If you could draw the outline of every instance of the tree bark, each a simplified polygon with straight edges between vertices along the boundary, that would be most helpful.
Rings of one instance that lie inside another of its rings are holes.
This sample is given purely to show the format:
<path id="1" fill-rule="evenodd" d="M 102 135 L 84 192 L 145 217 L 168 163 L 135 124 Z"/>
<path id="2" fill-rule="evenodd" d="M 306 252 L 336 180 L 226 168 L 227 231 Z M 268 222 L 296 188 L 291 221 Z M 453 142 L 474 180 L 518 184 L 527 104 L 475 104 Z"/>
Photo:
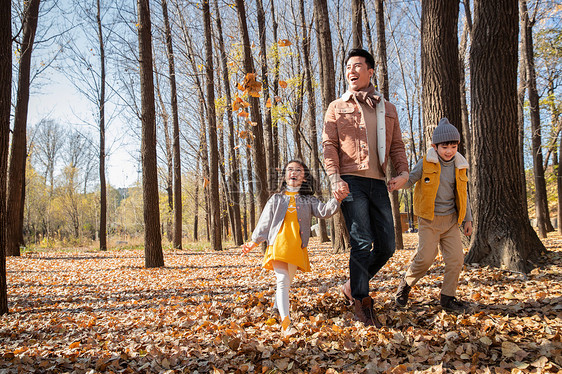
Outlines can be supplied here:
<path id="1" fill-rule="evenodd" d="M 233 212 L 233 232 L 234 240 L 236 245 L 242 245 L 244 241 L 242 231 L 240 205 L 240 173 L 238 160 L 238 156 L 236 150 L 235 139 L 236 133 L 232 111 L 232 99 L 226 53 L 224 43 L 221 18 L 218 6 L 218 0 L 215 0 L 216 21 L 222 71 L 222 78 L 225 86 L 226 106 L 227 119 L 229 131 L 228 139 L 229 149 L 229 175 L 228 179 L 229 187 L 229 197 Z"/>
<path id="2" fill-rule="evenodd" d="M 263 4 L 263 0 L 256 0 L 257 10 L 258 32 L 259 33 L 262 89 L 264 103 L 271 102 L 269 87 L 267 51 L 267 46 L 265 14 Z M 276 169 L 273 161 L 274 155 L 273 134 L 272 117 L 271 108 L 266 105 L 264 108 L 265 113 L 264 134 L 264 143 L 266 159 L 266 164 L 268 180 L 268 187 L 269 191 L 273 191 L 276 187 L 277 177 Z"/>
<path id="3" fill-rule="evenodd" d="M 105 57 L 105 48 L 102 29 L 101 16 L 101 7 L 100 0 L 97 0 L 97 11 L 96 18 L 98 30 L 98 36 L 100 52 L 100 90 L 99 113 L 99 133 L 100 137 L 99 154 L 100 202 L 99 233 L 100 250 L 104 251 L 107 250 L 107 194 L 105 170 L 105 112 L 106 92 L 105 94 L 106 84 Z"/>
<path id="4" fill-rule="evenodd" d="M 445 117 L 462 133 L 461 106 L 459 86 L 460 82 L 458 63 L 458 21 L 459 1 L 423 0 L 422 5 L 421 34 L 421 49 L 422 83 L 423 91 L 422 98 L 423 124 L 427 143 L 431 143 L 431 136 L 440 119 Z M 461 141 L 458 151 L 464 155 L 464 145 Z"/>
<path id="5" fill-rule="evenodd" d="M 5 0 L 0 0 L 0 82 L 4 82 L 0 86 L 0 201 L 6 202 L 7 190 L 7 164 L 9 148 L 10 117 L 11 103 L 12 61 L 11 1 Z M 8 313 L 7 281 L 6 266 L 6 255 L 7 233 L 6 229 L 7 217 L 6 204 L 2 203 L 0 206 L 0 316 Z"/>
<path id="6" fill-rule="evenodd" d="M 304 0 L 300 0 L 300 18 L 303 36 L 303 53 L 305 76 L 306 88 L 308 95 L 309 111 L 310 119 L 309 134 L 311 145 L 312 173 L 315 181 L 315 190 L 319 198 L 321 195 L 321 167 L 318 148 L 318 135 L 316 121 L 316 100 L 315 91 L 313 83 L 312 70 L 312 66 L 310 56 L 310 46 L 311 40 L 305 17 L 305 13 Z M 319 235 L 321 243 L 329 241 L 325 220 L 321 219 L 319 222 Z"/>
<path id="7" fill-rule="evenodd" d="M 352 34 L 353 48 L 362 48 L 363 43 L 362 42 L 362 14 L 363 0 L 352 0 L 351 2 L 352 30 Z"/>
<path id="8" fill-rule="evenodd" d="M 533 166 L 535 185 L 535 204 L 538 230 L 540 238 L 546 238 L 547 232 L 554 231 L 549 217 L 549 213 L 545 177 L 543 166 L 542 142 L 540 116 L 539 97 L 537 89 L 532 30 L 535 21 L 529 18 L 526 0 L 520 0 L 520 13 L 523 18 L 521 33 L 521 38 L 525 38 L 525 51 L 524 49 L 527 81 L 527 88 L 529 103 L 531 128 L 532 134 L 532 150 Z"/>
<path id="9" fill-rule="evenodd" d="M 141 94 L 142 143 L 141 145 L 143 184 L 143 210 L 145 229 L 145 267 L 150 268 L 164 266 L 160 228 L 160 221 L 157 164 L 155 104 L 153 74 L 151 27 L 149 0 L 137 0 L 139 20 L 138 25 L 139 51 Z"/>
<path id="10" fill-rule="evenodd" d="M 494 2 L 477 0 L 474 7 L 473 41 L 470 53 L 471 79 L 471 109 L 473 128 L 473 138 L 479 140 L 473 143 L 472 177 L 475 185 L 472 198 L 479 203 L 474 215 L 475 228 L 470 249 L 465 259 L 465 263 L 476 263 L 501 267 L 516 271 L 528 272 L 546 249 L 531 226 L 523 207 L 526 192 L 522 190 L 519 176 L 522 167 L 518 144 L 517 107 L 517 69 L 518 17 L 517 0 L 499 0 Z M 498 183 L 497 170 L 502 170 L 501 182 Z"/>
<path id="11" fill-rule="evenodd" d="M 26 4 L 23 28 L 23 39 L 21 47 L 21 55 L 18 74 L 18 83 L 12 140 L 9 165 L 7 199 L 7 229 L 6 256 L 20 256 L 20 247 L 23 243 L 23 207 L 25 188 L 25 175 L 27 152 L 27 120 L 30 84 L 30 75 L 31 59 L 35 35 L 37 27 L 40 0 L 31 0 Z"/>
<path id="12" fill-rule="evenodd" d="M 280 69 L 279 46 L 277 42 L 278 40 L 278 25 L 275 13 L 275 9 L 274 0 L 270 0 L 270 4 L 272 25 L 273 40 L 275 41 L 274 47 L 274 66 L 273 91 L 273 96 L 272 105 L 276 105 L 277 99 L 279 96 Z M 280 155 L 279 150 L 279 135 L 278 126 L 273 126 L 272 131 L 273 153 L 273 162 L 272 166 L 276 171 L 279 166 Z"/>
<path id="13" fill-rule="evenodd" d="M 266 160 L 263 137 L 263 125 L 261 116 L 260 103 L 258 98 L 250 95 L 249 100 L 252 125 L 253 142 L 252 147 L 254 159 L 254 167 L 258 200 L 260 211 L 264 208 L 269 196 L 267 180 Z M 243 46 L 243 60 L 245 75 L 255 72 L 251 50 L 247 24 L 247 20 L 244 0 L 235 0 L 237 10 Z"/>
<path id="14" fill-rule="evenodd" d="M 331 37 L 330 22 L 327 3 L 327 0 L 314 0 L 314 8 L 320 64 L 320 71 L 322 94 L 322 100 L 323 112 L 325 113 L 330 103 L 336 99 L 335 88 L 335 70 Z M 332 219 L 332 235 L 333 233 L 332 244 L 333 248 L 336 253 L 345 251 L 350 247 L 348 234 L 342 213 L 339 211 Z"/>
<path id="15" fill-rule="evenodd" d="M 378 55 L 378 63 L 380 75 L 379 77 L 380 89 L 386 101 L 389 100 L 389 85 L 386 40 L 385 33 L 384 10 L 384 5 L 383 0 L 375 0 L 376 25 L 377 31 Z M 399 191 L 392 191 L 390 195 L 391 204 L 394 223 L 395 239 L 395 243 L 396 249 L 404 249 L 400 211 Z M 390 177 L 394 176 L 395 170 L 391 160 L 389 160 L 386 174 Z"/>
<path id="16" fill-rule="evenodd" d="M 209 131 L 209 148 L 210 168 L 209 172 L 210 178 L 210 223 L 211 245 L 213 250 L 218 251 L 222 250 L 222 231 L 220 211 L 219 179 L 218 160 L 218 147 L 216 117 L 214 83 L 214 66 L 213 57 L 211 20 L 209 2 L 205 0 L 202 2 L 203 8 L 203 15 L 204 25 L 206 61 L 205 65 L 206 71 L 207 116 Z"/>
<path id="17" fill-rule="evenodd" d="M 177 249 L 182 249 L 182 198 L 181 165 L 180 135 L 179 124 L 178 105 L 176 79 L 174 55 L 171 28 L 169 21 L 167 5 L 167 0 L 162 0 L 162 8 L 164 20 L 165 33 L 168 61 L 170 81 L 171 99 L 173 130 L 173 140 L 172 144 L 173 154 L 173 210 L 174 214 L 173 233 L 173 247 Z"/>

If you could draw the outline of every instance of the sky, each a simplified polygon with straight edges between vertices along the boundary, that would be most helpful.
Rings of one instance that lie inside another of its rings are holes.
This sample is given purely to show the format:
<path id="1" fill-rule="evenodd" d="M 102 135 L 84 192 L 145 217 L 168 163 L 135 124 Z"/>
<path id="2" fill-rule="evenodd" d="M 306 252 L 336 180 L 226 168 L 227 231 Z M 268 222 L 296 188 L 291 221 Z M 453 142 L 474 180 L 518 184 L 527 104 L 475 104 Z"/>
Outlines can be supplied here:
<path id="1" fill-rule="evenodd" d="M 39 92 L 32 92 L 30 96 L 28 115 L 28 126 L 33 126 L 46 117 L 64 124 L 80 123 L 80 116 L 92 116 L 90 104 L 84 100 L 67 79 L 57 72 L 52 70 L 48 73 L 51 75 L 49 84 L 43 86 Z M 118 117 L 107 129 L 107 149 L 109 153 L 106 163 L 106 177 L 107 183 L 116 188 L 130 187 L 138 181 L 138 165 L 133 155 L 139 151 L 129 146 L 119 146 L 115 141 L 116 137 L 124 131 L 124 126 Z M 98 140 L 97 129 L 91 127 L 85 130 L 92 132 L 97 145 Z M 74 125 L 78 128 L 85 125 Z"/>

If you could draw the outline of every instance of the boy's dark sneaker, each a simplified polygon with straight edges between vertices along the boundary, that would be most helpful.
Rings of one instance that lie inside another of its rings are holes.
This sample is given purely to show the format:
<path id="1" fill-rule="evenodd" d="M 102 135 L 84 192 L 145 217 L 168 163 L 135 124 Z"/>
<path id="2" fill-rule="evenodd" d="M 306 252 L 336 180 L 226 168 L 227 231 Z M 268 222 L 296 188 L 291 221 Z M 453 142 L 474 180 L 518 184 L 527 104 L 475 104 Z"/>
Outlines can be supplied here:
<path id="1" fill-rule="evenodd" d="M 453 296 L 441 295 L 440 303 L 442 308 L 448 312 L 459 313 L 467 313 L 470 309 L 470 305 L 462 300 L 458 300 Z"/>
<path id="2" fill-rule="evenodd" d="M 398 307 L 403 308 L 407 306 L 409 295 L 411 288 L 404 279 L 402 279 L 398 287 L 398 288 L 395 299 L 395 303 Z"/>

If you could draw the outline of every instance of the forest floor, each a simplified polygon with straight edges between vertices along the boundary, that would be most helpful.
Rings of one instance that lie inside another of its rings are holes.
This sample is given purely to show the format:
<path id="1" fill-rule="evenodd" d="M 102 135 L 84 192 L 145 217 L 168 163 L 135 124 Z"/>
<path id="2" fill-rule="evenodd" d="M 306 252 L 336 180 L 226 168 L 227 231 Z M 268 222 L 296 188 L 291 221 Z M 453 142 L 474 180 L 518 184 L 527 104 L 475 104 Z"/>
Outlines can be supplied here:
<path id="1" fill-rule="evenodd" d="M 415 234 L 405 234 L 405 244 L 371 282 L 372 296 L 383 328 L 366 327 L 353 320 L 352 308 L 344 303 L 339 287 L 347 278 L 348 253 L 334 254 L 330 246 L 313 239 L 309 248 L 312 273 L 298 273 L 291 291 L 293 329 L 284 334 L 271 311 L 274 283 L 273 273 L 262 269 L 260 251 L 242 257 L 237 246 L 218 252 L 187 250 L 165 250 L 165 268 L 145 269 L 143 250 L 111 250 L 106 252 L 78 249 L 26 253 L 20 258 L 7 258 L 9 314 L 0 317 L 0 373 L 95 373 L 99 372 L 130 373 L 286 373 L 471 372 L 475 373 L 562 372 L 562 237 L 552 233 L 544 242 L 549 251 L 542 266 L 526 275 L 493 268 L 464 267 L 457 295 L 473 304 L 474 312 L 460 315 L 448 314 L 437 305 L 444 266 L 438 261 L 413 290 L 409 308 L 401 311 L 393 305 L 393 295 L 418 241 Z"/>

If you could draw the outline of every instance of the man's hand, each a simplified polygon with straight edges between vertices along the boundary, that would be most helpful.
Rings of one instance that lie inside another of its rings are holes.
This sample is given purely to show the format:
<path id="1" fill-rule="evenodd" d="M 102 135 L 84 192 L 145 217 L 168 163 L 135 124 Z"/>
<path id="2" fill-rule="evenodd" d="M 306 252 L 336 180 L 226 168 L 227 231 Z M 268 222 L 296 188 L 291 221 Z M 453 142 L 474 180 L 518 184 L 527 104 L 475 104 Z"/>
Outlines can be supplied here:
<path id="1" fill-rule="evenodd" d="M 257 245 L 258 244 L 251 241 L 242 245 L 242 254 L 245 255 L 255 248 Z"/>
<path id="2" fill-rule="evenodd" d="M 334 184 L 333 193 L 334 198 L 341 202 L 349 193 L 349 187 L 346 181 L 340 180 Z"/>
<path id="3" fill-rule="evenodd" d="M 400 175 L 391 179 L 388 183 L 388 191 L 391 192 L 400 189 L 405 185 L 408 180 L 408 176 Z"/>
<path id="4" fill-rule="evenodd" d="M 469 236 L 471 236 L 473 230 L 472 221 L 468 221 L 464 223 L 463 227 L 463 231 L 464 235 Z"/>

